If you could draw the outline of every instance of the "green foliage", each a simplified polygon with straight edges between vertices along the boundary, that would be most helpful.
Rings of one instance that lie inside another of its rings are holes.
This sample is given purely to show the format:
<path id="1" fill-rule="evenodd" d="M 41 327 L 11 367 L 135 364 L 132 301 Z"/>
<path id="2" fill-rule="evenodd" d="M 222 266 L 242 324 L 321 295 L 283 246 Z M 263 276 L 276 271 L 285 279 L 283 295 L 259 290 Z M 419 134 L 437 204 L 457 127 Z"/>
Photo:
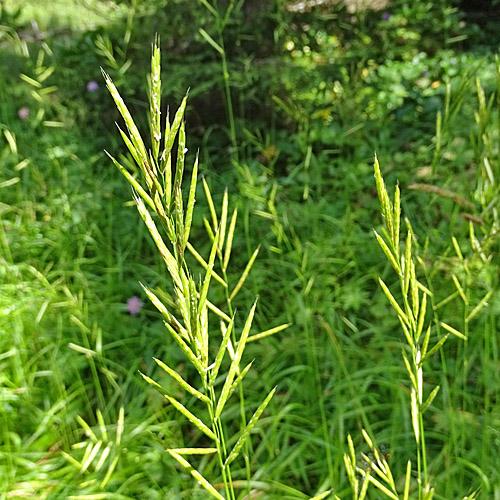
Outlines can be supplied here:
<path id="1" fill-rule="evenodd" d="M 0 160 L 0 334 L 0 498 L 207 498 L 203 476 L 219 495 L 226 496 L 222 471 L 227 460 L 235 498 L 298 499 L 381 497 L 432 498 L 493 498 L 500 495 L 500 478 L 494 458 L 499 454 L 498 251 L 498 71 L 493 55 L 498 49 L 494 10 L 486 16 L 461 2 L 389 2 L 381 10 L 353 8 L 352 2 L 138 0 L 54 2 L 7 0 L 0 2 Z M 376 150 L 387 187 L 400 185 L 403 236 L 398 246 L 394 211 L 398 203 L 388 195 L 392 226 L 378 227 L 379 203 L 371 165 Z M 168 103 L 173 111 L 181 102 L 190 87 L 185 109 L 187 136 L 179 129 L 170 135 L 171 176 L 159 175 Z M 105 69 L 135 122 L 133 141 L 110 100 L 98 67 Z M 226 446 L 221 466 L 208 406 L 216 408 L 225 387 L 221 416 Z M 146 81 L 154 32 L 159 32 L 165 70 Z M 206 391 L 198 370 L 206 365 L 195 354 L 197 333 L 209 331 L 206 384 L 215 394 Z M 253 317 L 240 362 L 233 364 L 249 310 Z M 157 240 L 139 219 L 130 198 L 129 183 L 135 188 L 142 214 Z M 417 342 L 413 309 L 417 294 L 423 327 Z M 169 271 L 187 292 L 188 304 L 180 300 Z M 405 264 L 408 227 L 414 268 Z M 103 149 L 109 150 L 126 179 L 120 177 Z M 409 342 L 397 313 L 410 322 Z M 429 326 L 426 361 L 419 360 Z M 125 143 L 113 127 L 117 121 L 124 130 Z M 158 170 L 152 177 L 140 155 Z M 205 288 L 211 254 L 215 265 Z M 196 318 L 205 311 L 210 328 Z M 379 276 L 392 298 L 390 302 L 379 284 Z M 379 248 L 372 227 L 386 243 Z M 127 311 L 128 298 L 139 310 Z"/>

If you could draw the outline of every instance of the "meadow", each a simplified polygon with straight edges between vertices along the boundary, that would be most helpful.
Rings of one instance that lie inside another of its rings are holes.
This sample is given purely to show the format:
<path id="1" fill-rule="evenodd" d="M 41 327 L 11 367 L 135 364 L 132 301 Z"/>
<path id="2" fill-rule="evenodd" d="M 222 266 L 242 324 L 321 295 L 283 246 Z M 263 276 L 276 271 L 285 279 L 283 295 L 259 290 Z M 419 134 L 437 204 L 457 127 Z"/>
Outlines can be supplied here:
<path id="1" fill-rule="evenodd" d="M 498 55 L 500 6 L 494 1 L 478 6 L 452 0 L 359 2 L 270 0 L 0 0 L 0 499 L 195 499 L 413 500 L 500 499 L 500 360 L 498 332 L 500 312 L 500 60 Z"/>

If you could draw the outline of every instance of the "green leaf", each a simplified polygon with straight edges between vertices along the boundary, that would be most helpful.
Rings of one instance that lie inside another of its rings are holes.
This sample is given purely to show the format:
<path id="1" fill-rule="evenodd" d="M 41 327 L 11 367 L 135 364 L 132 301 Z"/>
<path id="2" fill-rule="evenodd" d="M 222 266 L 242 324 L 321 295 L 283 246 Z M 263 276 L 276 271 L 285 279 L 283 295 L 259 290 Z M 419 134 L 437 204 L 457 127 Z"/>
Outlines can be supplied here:
<path id="1" fill-rule="evenodd" d="M 198 154 L 193 167 L 191 181 L 188 200 L 187 204 L 185 220 L 184 247 L 186 246 L 189 239 L 192 222 L 194 208 L 195 202 L 195 198 L 197 181 L 198 167 Z"/>
<path id="2" fill-rule="evenodd" d="M 465 341 L 467 341 L 468 340 L 466 336 L 459 331 L 447 324 L 443 322 L 440 322 L 440 325 L 449 332 Z"/>
<path id="3" fill-rule="evenodd" d="M 411 326 L 408 318 L 396 301 L 389 290 L 386 284 L 379 278 L 379 282 L 386 296 L 394 308 L 397 312 L 399 316 L 404 322 L 407 326 Z"/>
<path id="4" fill-rule="evenodd" d="M 198 313 L 201 314 L 206 305 L 206 302 L 213 268 L 219 239 L 219 233 L 217 230 L 207 265 L 205 277 L 201 288 L 200 293 Z"/>
<path id="5" fill-rule="evenodd" d="M 218 419 L 230 394 L 233 381 L 239 367 L 240 362 L 246 343 L 253 319 L 257 303 L 257 299 L 251 308 L 244 327 L 233 359 L 228 373 L 219 399 L 217 405 L 215 413 L 215 419 Z"/>
<path id="6" fill-rule="evenodd" d="M 232 245 L 234 234 L 235 226 L 237 218 L 237 208 L 235 208 L 231 219 L 227 237 L 226 246 L 223 263 L 223 271 L 226 271 L 229 263 L 231 253 Z"/>
<path id="7" fill-rule="evenodd" d="M 158 359 L 153 357 L 156 363 L 167 373 L 173 378 L 188 392 L 198 399 L 202 401 L 208 405 L 210 404 L 210 400 L 208 397 L 197 390 L 189 384 L 182 378 L 180 374 Z"/>
<path id="8" fill-rule="evenodd" d="M 195 478 L 199 485 L 205 489 L 214 497 L 219 500 L 225 500 L 224 498 L 210 483 L 179 454 L 170 448 L 168 451 L 170 455 L 180 463 L 183 467 L 189 471 L 191 475 Z"/>
<path id="9" fill-rule="evenodd" d="M 239 291 L 243 285 L 251 269 L 260 250 L 260 245 L 253 253 L 238 282 L 232 291 L 230 295 L 230 301 L 232 301 Z"/>
<path id="10" fill-rule="evenodd" d="M 221 364 L 224 357 L 233 326 L 234 326 L 234 318 L 232 318 L 225 331 L 217 354 L 214 362 L 210 372 L 209 383 L 212 387 L 217 377 Z"/>
<path id="11" fill-rule="evenodd" d="M 173 398 L 167 395 L 163 396 L 181 413 L 194 425 L 201 431 L 210 438 L 215 441 L 217 441 L 217 437 L 213 431 L 209 428 L 199 419 L 184 406 L 179 402 Z"/>
<path id="12" fill-rule="evenodd" d="M 233 460 L 237 458 L 243 446 L 255 425 L 276 391 L 276 387 L 272 389 L 272 390 L 264 400 L 259 406 L 253 415 L 230 453 L 226 459 L 224 463 L 224 467 L 227 467 Z"/>
<path id="13" fill-rule="evenodd" d="M 259 340 L 266 337 L 273 335 L 284 330 L 292 325 L 292 323 L 286 323 L 288 324 L 283 324 L 267 330 L 251 336 L 247 339 L 247 343 Z"/>
<path id="14" fill-rule="evenodd" d="M 220 45 L 202 28 L 198 28 L 200 33 L 203 37 L 219 54 L 223 55 L 224 51 Z"/>
<path id="15" fill-rule="evenodd" d="M 423 414 L 428 408 L 432 403 L 436 396 L 440 388 L 439 384 L 438 386 L 435 387 L 427 399 L 424 403 L 421 408 L 421 413 Z"/>

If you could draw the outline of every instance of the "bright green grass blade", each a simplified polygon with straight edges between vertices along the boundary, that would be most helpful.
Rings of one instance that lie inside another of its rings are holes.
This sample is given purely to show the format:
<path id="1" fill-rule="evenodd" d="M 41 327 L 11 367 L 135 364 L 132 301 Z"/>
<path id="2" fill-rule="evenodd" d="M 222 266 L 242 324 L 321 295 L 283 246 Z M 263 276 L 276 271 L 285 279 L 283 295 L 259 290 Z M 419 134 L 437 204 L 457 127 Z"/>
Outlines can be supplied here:
<path id="1" fill-rule="evenodd" d="M 115 165 L 137 192 L 139 195 L 148 205 L 153 211 L 157 211 L 155 205 L 153 201 L 135 178 L 113 157 L 106 151 L 105 152 Z"/>
<path id="2" fill-rule="evenodd" d="M 164 155 L 166 159 L 170 157 L 175 138 L 183 121 L 183 117 L 187 101 L 188 94 L 187 92 L 184 98 L 176 113 L 173 121 L 165 140 L 165 148 Z"/>
<path id="3" fill-rule="evenodd" d="M 144 165 L 144 161 L 141 159 L 140 154 L 131 141 L 127 135 L 120 127 L 117 123 L 116 125 L 122 138 L 128 149 L 142 173 L 146 180 L 148 181 Z M 148 188 L 152 187 L 148 182 Z"/>
<path id="4" fill-rule="evenodd" d="M 80 425 L 85 431 L 86 436 L 88 436 L 94 443 L 98 441 L 97 437 L 93 431 L 84 419 L 78 415 L 77 414 L 76 419 L 77 421 Z"/>
<path id="5" fill-rule="evenodd" d="M 203 310 L 206 306 L 206 302 L 211 278 L 219 239 L 219 232 L 217 231 L 213 242 L 211 251 L 207 265 L 205 277 L 200 291 L 200 295 L 198 309 L 198 313 L 201 314 Z"/>
<path id="6" fill-rule="evenodd" d="M 170 324 L 174 325 L 177 330 L 183 336 L 185 340 L 188 340 L 188 335 L 186 330 L 174 316 L 168 311 L 166 307 L 161 301 L 151 290 L 141 283 L 140 284 L 141 286 L 150 300 L 157 309 L 164 317 Z"/>
<path id="7" fill-rule="evenodd" d="M 180 455 L 204 455 L 208 454 L 217 453 L 218 452 L 217 448 L 178 448 L 174 449 L 170 449 L 169 451 L 172 451 Z"/>
<path id="8" fill-rule="evenodd" d="M 161 65 L 160 60 L 159 37 L 155 35 L 155 40 L 152 48 L 151 69 L 150 108 L 151 139 L 152 147 L 152 152 L 154 159 L 158 158 L 161 139 Z"/>
<path id="9" fill-rule="evenodd" d="M 259 245 L 252 255 L 239 280 L 230 295 L 230 300 L 233 300 L 243 285 L 251 269 L 260 250 L 260 245 Z"/>
<path id="10" fill-rule="evenodd" d="M 210 404 L 210 400 L 208 397 L 197 390 L 189 384 L 182 378 L 180 374 L 158 359 L 153 357 L 156 363 L 167 373 L 173 378 L 188 392 L 198 399 L 202 401 L 208 405 Z"/>
<path id="11" fill-rule="evenodd" d="M 237 217 L 237 208 L 235 208 L 232 215 L 229 227 L 227 238 L 225 251 L 223 263 L 223 271 L 226 271 L 229 263 L 231 252 L 234 233 Z"/>
<path id="12" fill-rule="evenodd" d="M 487 292 L 487 293 L 479 302 L 476 306 L 469 314 L 465 319 L 466 323 L 469 323 L 483 308 L 488 306 L 488 301 L 491 297 L 495 291 L 496 290 L 492 289 Z"/>
<path id="13" fill-rule="evenodd" d="M 213 229 L 215 231 L 217 230 L 218 226 L 218 221 L 213 200 L 211 195 L 210 190 L 206 181 L 203 177 L 202 181 L 205 193 L 212 219 Z"/>
<path id="14" fill-rule="evenodd" d="M 174 185 L 174 210 L 173 208 L 175 219 L 175 241 L 177 252 L 179 264 L 183 263 L 183 254 L 185 246 L 184 239 L 185 232 L 184 223 L 184 214 L 183 207 L 182 192 L 180 186 Z"/>
<path id="15" fill-rule="evenodd" d="M 181 120 L 180 126 L 178 132 L 178 143 L 177 154 L 176 169 L 174 181 L 174 189 L 181 188 L 182 184 L 183 177 L 184 171 L 185 155 L 187 151 L 186 146 L 185 121 Z"/>
<path id="16" fill-rule="evenodd" d="M 101 483 L 101 488 L 105 488 L 108 483 L 110 480 L 118 463 L 120 457 L 116 456 L 111 463 L 102 482 Z"/>
<path id="17" fill-rule="evenodd" d="M 185 219 L 184 249 L 189 239 L 192 222 L 194 208 L 195 202 L 195 198 L 197 182 L 198 168 L 198 154 L 197 154 L 193 168 L 189 193 Z"/>
<path id="18" fill-rule="evenodd" d="M 424 403 L 421 408 L 421 413 L 423 414 L 429 407 L 432 403 L 438 392 L 440 388 L 439 384 L 438 386 L 435 387 L 427 399 Z"/>
<path id="19" fill-rule="evenodd" d="M 228 399 L 229 398 L 230 398 L 232 394 L 250 369 L 253 363 L 253 359 L 251 362 L 247 364 L 243 370 L 241 371 L 233 382 L 229 391 Z"/>
<path id="20" fill-rule="evenodd" d="M 445 343 L 449 336 L 449 334 L 446 334 L 435 344 L 427 354 L 425 357 L 425 359 L 429 358 L 430 357 L 441 348 L 441 346 Z"/>
<path id="21" fill-rule="evenodd" d="M 184 406 L 179 402 L 173 398 L 167 395 L 163 396 L 181 413 L 194 425 L 201 431 L 210 438 L 215 441 L 217 441 L 217 438 L 214 432 L 209 428 L 199 419 Z"/>
<path id="22" fill-rule="evenodd" d="M 142 199 L 136 196 L 134 198 L 136 202 L 137 208 L 150 233 L 151 234 L 160 253 L 175 284 L 180 288 L 182 288 L 182 284 L 180 278 L 177 267 L 177 262 L 168 249 L 163 241 L 149 212 L 146 208 Z"/>
<path id="23" fill-rule="evenodd" d="M 225 468 L 233 461 L 237 458 L 242 448 L 256 423 L 267 406 L 276 391 L 276 387 L 272 389 L 272 390 L 260 405 L 254 413 L 240 437 L 230 453 L 226 459 L 224 465 Z"/>
<path id="24" fill-rule="evenodd" d="M 104 442 L 107 442 L 108 438 L 107 433 L 107 429 L 100 409 L 97 409 L 96 412 L 97 419 L 100 431 Z"/>
<path id="25" fill-rule="evenodd" d="M 223 55 L 224 51 L 220 45 L 202 28 L 199 28 L 199 32 L 203 37 L 219 54 Z"/>
<path id="26" fill-rule="evenodd" d="M 177 332 L 168 322 L 163 322 L 169 331 L 183 351 L 189 360 L 196 368 L 199 373 L 203 373 L 203 368 L 199 360 Z"/>
<path id="27" fill-rule="evenodd" d="M 171 196 L 172 174 L 171 155 L 166 156 L 166 150 L 164 149 L 161 156 L 160 161 L 160 169 L 163 173 L 164 177 L 164 184 L 165 206 L 169 209 L 171 202 Z M 167 110 L 165 125 L 165 131 L 164 136 L 166 141 L 169 135 L 170 131 L 169 115 L 169 111 Z"/>
<path id="28" fill-rule="evenodd" d="M 220 367 L 226 351 L 228 341 L 230 337 L 232 329 L 234 325 L 234 318 L 232 318 L 225 331 L 218 351 L 214 362 L 210 372 L 209 383 L 212 387 L 217 377 Z"/>
<path id="29" fill-rule="evenodd" d="M 124 120 L 130 135 L 130 138 L 140 157 L 143 162 L 147 162 L 148 157 L 144 143 L 128 109 L 123 100 L 116 87 L 107 73 L 103 70 L 102 71 L 107 87 L 112 96 L 121 115 Z"/>
<path id="30" fill-rule="evenodd" d="M 404 360 L 405 365 L 413 387 L 417 389 L 417 380 L 413 372 L 412 366 L 411 365 L 404 351 L 402 351 L 402 356 Z"/>
<path id="31" fill-rule="evenodd" d="M 310 498 L 309 500 L 323 500 L 327 498 L 332 492 L 332 490 L 329 490 Z"/>
<path id="32" fill-rule="evenodd" d="M 206 270 L 208 266 L 207 262 L 205 261 L 201 255 L 200 255 L 189 241 L 187 241 L 186 247 L 195 258 L 204 268 Z M 227 284 L 213 269 L 212 272 L 212 277 L 217 281 L 223 286 L 227 289 Z"/>
<path id="33" fill-rule="evenodd" d="M 100 439 L 92 448 L 85 459 L 82 462 L 82 466 L 80 472 L 82 473 L 86 471 L 93 461 L 97 455 L 102 445 L 102 441 Z"/>
<path id="34" fill-rule="evenodd" d="M 407 326 L 411 326 L 408 318 L 396 301 L 389 290 L 386 284 L 379 278 L 379 282 L 386 296 L 391 304 L 397 312 L 399 316 L 407 325 Z"/>
<path id="35" fill-rule="evenodd" d="M 380 235 L 374 230 L 374 233 L 379 244 L 395 271 L 400 275 L 401 274 L 400 267 L 388 246 Z"/>
<path id="36" fill-rule="evenodd" d="M 225 500 L 223 496 L 219 494 L 211 484 L 179 454 L 172 450 L 168 450 L 169 454 L 181 464 L 185 469 L 189 471 L 191 475 L 195 478 L 199 485 L 206 489 L 211 495 L 219 500 Z"/>
<path id="37" fill-rule="evenodd" d="M 143 378 L 146 382 L 156 389 L 159 392 L 163 395 L 168 395 L 168 391 L 167 391 L 158 383 L 152 379 L 148 376 L 139 371 L 139 373 Z"/>
<path id="38" fill-rule="evenodd" d="M 400 222 L 401 217 L 400 196 L 400 191 L 399 186 L 400 185 L 396 184 L 394 200 L 394 204 L 393 217 L 394 227 L 392 237 L 393 245 L 395 253 L 397 258 L 399 258 L 399 244 Z"/>
<path id="39" fill-rule="evenodd" d="M 381 491 L 388 497 L 394 500 L 399 500 L 398 496 L 397 496 L 384 485 L 374 477 L 370 475 L 369 477 L 369 481 L 377 488 Z"/>
<path id="40" fill-rule="evenodd" d="M 426 314 L 427 300 L 427 295 L 424 293 L 422 296 L 422 298 L 420 306 L 420 310 L 418 314 L 418 320 L 415 335 L 416 342 L 420 339 L 421 334 L 423 330 L 424 322 Z"/>
<path id="41" fill-rule="evenodd" d="M 208 309 L 215 313 L 218 316 L 223 320 L 228 323 L 231 321 L 231 318 L 211 302 L 208 300 L 206 301 Z"/>
<path id="42" fill-rule="evenodd" d="M 443 322 L 440 322 L 440 325 L 445 329 L 452 334 L 465 341 L 467 341 L 468 340 L 466 336 L 459 331 L 447 324 Z"/>
<path id="43" fill-rule="evenodd" d="M 215 419 L 218 419 L 229 396 L 232 384 L 237 371 L 238 370 L 240 361 L 244 350 L 253 319 L 257 303 L 256 299 L 249 313 L 234 356 L 219 399 L 217 405 L 215 415 Z"/>
<path id="44" fill-rule="evenodd" d="M 411 461 L 408 461 L 406 470 L 405 483 L 404 491 L 403 496 L 403 500 L 409 500 L 410 485 L 411 473 Z"/>
<path id="45" fill-rule="evenodd" d="M 273 335 L 282 331 L 288 328 L 293 324 L 291 323 L 286 323 L 288 324 L 283 324 L 251 336 L 247 339 L 247 343 L 259 340 L 266 337 Z"/>
<path id="46" fill-rule="evenodd" d="M 228 192 L 226 187 L 224 192 L 222 206 L 221 215 L 221 219 L 219 229 L 219 242 L 218 249 L 220 253 L 224 245 L 225 238 L 226 232 L 227 221 L 228 205 Z"/>

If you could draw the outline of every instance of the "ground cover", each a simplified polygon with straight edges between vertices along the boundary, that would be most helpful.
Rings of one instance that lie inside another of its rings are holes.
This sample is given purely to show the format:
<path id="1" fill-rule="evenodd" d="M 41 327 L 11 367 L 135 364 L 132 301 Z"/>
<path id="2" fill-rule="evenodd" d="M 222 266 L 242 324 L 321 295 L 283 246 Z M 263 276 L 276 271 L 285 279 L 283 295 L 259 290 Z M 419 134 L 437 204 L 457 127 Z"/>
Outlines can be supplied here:
<path id="1" fill-rule="evenodd" d="M 390 2 L 382 11 L 348 11 L 340 4 L 277 1 L 267 10 L 258 2 L 217 4 L 153 1 L 62 3 L 51 12 L 38 2 L 1 3 L 1 221 L 1 415 L 0 494 L 5 498 L 207 498 L 207 494 L 165 449 L 207 447 L 206 436 L 142 379 L 138 371 L 160 383 L 172 397 L 191 409 L 195 398 L 187 397 L 152 358 L 160 359 L 193 385 L 197 374 L 165 329 L 160 315 L 138 283 L 143 283 L 175 311 L 174 293 L 162 260 L 132 204 L 127 184 L 102 150 L 106 149 L 136 177 L 140 174 L 113 124 L 120 119 L 98 68 L 108 72 L 131 110 L 144 138 L 148 137 L 148 82 L 151 44 L 157 31 L 161 36 L 163 97 L 173 114 L 191 86 L 186 112 L 188 178 L 199 147 L 199 166 L 219 215 L 227 187 L 229 194 L 228 217 L 238 208 L 227 280 L 234 288 L 256 248 L 261 248 L 244 285 L 232 303 L 239 334 L 255 298 L 259 297 L 251 335 L 285 323 L 290 327 L 246 346 L 242 366 L 255 359 L 244 380 L 244 408 L 248 419 L 275 385 L 277 389 L 231 469 L 237 498 L 310 498 L 330 490 L 341 498 L 350 498 L 351 488 L 344 460 L 350 434 L 357 452 L 359 488 L 368 466 L 358 454 L 371 452 L 360 431 L 363 427 L 386 454 L 401 499 L 410 459 L 411 498 L 425 498 L 419 489 L 411 401 L 412 383 L 400 352 L 410 355 L 402 327 L 378 281 L 380 276 L 400 304 L 399 279 L 371 229 L 385 237 L 372 167 L 375 150 L 391 197 L 399 180 L 402 212 L 410 221 L 417 280 L 428 290 L 426 320 L 435 339 L 451 336 L 424 364 L 424 395 L 441 386 L 424 416 L 428 476 L 439 499 L 500 496 L 500 481 L 495 460 L 499 450 L 498 277 L 499 78 L 495 50 L 482 36 L 482 28 L 448 2 Z M 206 260 L 211 248 L 203 217 L 216 229 L 202 182 L 198 187 L 190 240 Z M 236 393 L 224 407 L 225 431 L 230 449 L 238 441 L 242 406 Z M 205 454 L 193 464 L 225 495 L 217 462 Z M 213 287 L 208 299 L 229 314 L 223 289 Z M 192 258 L 193 276 L 204 273 L 203 267 Z M 382 492 L 372 485 L 367 498 L 379 498 Z M 406 223 L 401 219 L 401 242 L 406 243 Z"/>

